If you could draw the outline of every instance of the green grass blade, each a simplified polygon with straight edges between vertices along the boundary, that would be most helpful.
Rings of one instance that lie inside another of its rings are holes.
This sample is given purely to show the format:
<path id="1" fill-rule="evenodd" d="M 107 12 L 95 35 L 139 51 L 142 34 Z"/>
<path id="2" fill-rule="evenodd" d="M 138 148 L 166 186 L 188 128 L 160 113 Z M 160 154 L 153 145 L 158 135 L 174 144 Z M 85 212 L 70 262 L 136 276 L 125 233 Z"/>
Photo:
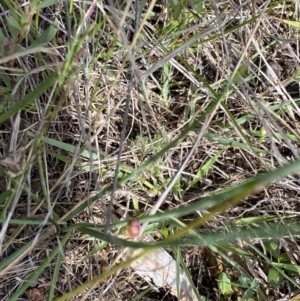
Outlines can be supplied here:
<path id="1" fill-rule="evenodd" d="M 52 87 L 55 83 L 57 79 L 57 74 L 54 72 L 47 78 L 34 90 L 28 93 L 23 99 L 19 101 L 12 107 L 5 112 L 0 115 L 0 123 L 1 123 L 8 119 L 19 111 L 26 108 L 26 106 L 27 106 L 32 103 L 48 89 Z"/>
<path id="2" fill-rule="evenodd" d="M 63 247 L 68 240 L 71 233 L 66 233 L 64 237 L 62 238 L 61 243 L 61 244 L 56 247 L 49 255 L 47 259 L 38 267 L 34 273 L 25 280 L 23 285 L 8 298 L 7 301 L 16 301 L 28 288 L 31 284 L 35 282 L 43 271 L 48 267 L 51 262 L 60 251 L 61 253 L 61 246 Z"/>
<path id="3" fill-rule="evenodd" d="M 49 292 L 47 299 L 48 301 L 52 301 L 54 298 L 54 293 L 56 286 L 56 285 L 60 271 L 61 266 L 63 257 L 61 252 L 59 252 L 56 259 L 55 266 L 52 276 L 50 289 Z"/>

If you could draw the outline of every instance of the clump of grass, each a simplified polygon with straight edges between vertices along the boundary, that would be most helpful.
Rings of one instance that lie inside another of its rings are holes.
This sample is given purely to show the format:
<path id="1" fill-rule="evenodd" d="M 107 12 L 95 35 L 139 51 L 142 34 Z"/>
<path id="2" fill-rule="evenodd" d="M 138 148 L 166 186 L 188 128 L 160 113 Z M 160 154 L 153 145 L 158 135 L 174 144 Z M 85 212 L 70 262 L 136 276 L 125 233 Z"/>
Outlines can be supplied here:
<path id="1" fill-rule="evenodd" d="M 270 1 L 234 5 L 230 2 L 172 1 L 165 3 L 150 1 L 119 3 L 43 1 L 28 2 L 5 0 L 0 8 L 0 96 L 0 171 L 0 300 L 13 301 L 26 296 L 32 300 L 64 300 L 79 297 L 87 300 L 102 299 L 141 300 L 146 297 L 174 299 L 167 287 L 155 288 L 153 284 L 130 271 L 132 248 L 141 249 L 144 256 L 157 249 L 167 250 L 177 262 L 177 296 L 181 296 L 179 270 L 183 271 L 199 300 L 261 300 L 291 298 L 299 287 L 299 251 L 297 238 L 299 227 L 297 200 L 298 192 L 299 96 L 297 51 L 298 17 L 295 4 Z M 131 237 L 125 235 L 131 224 L 138 225 Z"/>

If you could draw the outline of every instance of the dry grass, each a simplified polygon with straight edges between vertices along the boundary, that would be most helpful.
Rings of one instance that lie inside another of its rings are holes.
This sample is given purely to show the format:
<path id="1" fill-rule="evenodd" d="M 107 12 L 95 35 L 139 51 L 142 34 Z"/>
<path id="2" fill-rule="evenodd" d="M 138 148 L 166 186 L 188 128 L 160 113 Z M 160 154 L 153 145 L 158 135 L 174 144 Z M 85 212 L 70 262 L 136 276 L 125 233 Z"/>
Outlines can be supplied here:
<path id="1" fill-rule="evenodd" d="M 116 267 L 124 261 L 120 256 L 126 247 L 87 235 L 81 229 L 70 231 L 71 227 L 79 223 L 104 224 L 136 217 L 147 223 L 153 221 L 157 212 L 174 213 L 154 225 L 151 234 L 157 242 L 182 231 L 177 216 L 183 225 L 198 221 L 197 233 L 203 236 L 203 242 L 192 240 L 170 243 L 166 249 L 179 262 L 180 253 L 194 285 L 205 300 L 287 300 L 298 294 L 299 287 L 298 206 L 299 178 L 295 172 L 257 191 L 255 184 L 240 195 L 243 202 L 229 202 L 222 210 L 214 201 L 202 207 L 200 200 L 214 200 L 218 193 L 238 189 L 238 185 L 265 172 L 299 159 L 298 150 L 300 138 L 299 115 L 299 85 L 295 77 L 299 69 L 299 45 L 298 28 L 287 24 L 283 20 L 298 20 L 299 3 L 286 1 L 247 1 L 241 4 L 236 1 L 214 2 L 163 1 L 114 3 L 59 1 L 35 9 L 34 3 L 5 0 L 0 6 L 0 28 L 2 32 L 0 54 L 0 149 L 1 153 L 0 198 L 0 260 L 0 300 L 53 300 L 79 287 L 84 288 L 69 300 L 176 300 L 168 287 L 156 288 L 150 280 L 140 278 L 129 268 L 120 269 L 92 288 L 82 287 L 84 283 Z M 173 209 L 195 205 L 189 212 L 175 215 Z M 141 31 L 135 28 L 137 6 L 142 13 L 140 21 Z M 123 234 L 123 225 L 112 227 L 111 234 Z M 264 232 L 275 225 L 280 227 L 281 234 Z M 224 274 L 232 281 L 226 295 L 225 285 Z M 247 236 L 249 230 L 258 231 L 257 235 Z M 46 37 L 42 35 L 56 21 Z M 219 239 L 214 243 L 209 240 L 210 235 Z M 18 176 L 11 176 L 12 168 Z M 146 220 L 149 213 L 154 216 Z"/>

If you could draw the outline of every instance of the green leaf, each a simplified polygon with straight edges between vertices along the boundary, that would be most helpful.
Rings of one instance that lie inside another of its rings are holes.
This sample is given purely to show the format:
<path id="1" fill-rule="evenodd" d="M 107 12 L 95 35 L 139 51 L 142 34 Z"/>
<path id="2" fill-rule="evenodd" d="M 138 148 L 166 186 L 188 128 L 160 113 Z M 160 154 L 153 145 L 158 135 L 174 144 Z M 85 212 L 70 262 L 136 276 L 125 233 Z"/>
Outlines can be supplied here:
<path id="1" fill-rule="evenodd" d="M 243 301 L 245 300 L 250 301 L 254 299 L 251 299 L 256 291 L 259 289 L 259 282 L 255 279 L 251 282 L 250 278 L 244 277 L 243 283 L 241 280 L 241 277 L 239 278 L 242 284 L 246 287 L 248 287 L 250 283 L 250 288 L 248 288 L 245 292 L 243 296 Z M 248 278 L 248 283 L 247 281 Z"/>
<path id="2" fill-rule="evenodd" d="M 9 190 L 7 190 L 0 194 L 0 203 L 1 205 L 5 204 L 6 201 L 8 197 L 9 197 L 13 194 L 13 190 L 11 189 Z"/>
<path id="3" fill-rule="evenodd" d="M 12 27 L 18 30 L 19 31 L 21 31 L 21 27 L 19 23 L 13 16 L 9 16 L 7 20 L 8 24 Z"/>
<path id="4" fill-rule="evenodd" d="M 172 21 L 167 25 L 165 29 L 167 33 L 170 33 L 177 29 L 179 25 L 179 21 L 177 20 L 176 19 L 178 19 L 176 16 L 175 19 L 175 20 Z M 164 68 L 165 66 L 168 67 L 167 63 L 166 65 L 165 63 Z M 181 8 L 180 9 L 181 11 Z"/>
<path id="5" fill-rule="evenodd" d="M 250 258 L 254 257 L 254 256 L 247 252 L 246 251 L 234 246 L 235 245 L 225 244 L 224 245 L 220 245 L 220 247 L 221 247 L 225 250 L 233 253 L 234 254 L 245 257 L 246 255 L 246 257 L 250 257 Z"/>
<path id="6" fill-rule="evenodd" d="M 283 19 L 282 21 L 289 25 L 293 26 L 297 28 L 300 28 L 300 22 L 298 21 L 287 20 Z"/>
<path id="7" fill-rule="evenodd" d="M 258 280 L 257 279 L 253 279 L 253 281 L 251 283 L 251 289 L 256 291 L 259 287 L 260 284 Z"/>
<path id="8" fill-rule="evenodd" d="M 169 236 L 169 232 L 168 228 L 167 228 L 164 226 L 162 226 L 162 228 L 160 230 L 163 236 L 166 238 Z"/>
<path id="9" fill-rule="evenodd" d="M 238 148 L 247 150 L 251 150 L 249 146 L 249 145 L 224 137 L 218 137 L 210 133 L 205 133 L 204 136 L 206 138 L 210 141 L 217 142 L 223 145 L 228 146 L 235 148 Z M 267 153 L 267 151 L 265 150 L 254 147 L 252 147 L 252 150 L 258 153 Z"/>
<path id="10" fill-rule="evenodd" d="M 6 87 L 7 87 L 10 91 L 12 87 L 11 86 L 11 78 L 10 78 L 5 70 L 1 70 L 0 77 L 0 79 L 2 79 Z M 1 40 L 0 42 L 1 44 Z M 2 86 L 1 88 L 3 88 Z"/>
<path id="11" fill-rule="evenodd" d="M 269 284 L 273 287 L 277 287 L 282 284 L 283 280 L 283 276 L 282 275 L 279 271 L 279 270 L 272 267 L 269 271 L 268 276 L 268 280 Z"/>
<path id="12" fill-rule="evenodd" d="M 37 9 L 42 9 L 56 4 L 61 0 L 47 0 L 43 1 L 40 1 L 42 2 L 37 5 Z"/>
<path id="13" fill-rule="evenodd" d="M 253 290 L 249 289 L 247 289 L 244 294 L 243 299 L 240 300 L 246 301 L 244 300 L 250 301 L 254 299 L 251 299 L 253 296 L 255 292 Z"/>
<path id="14" fill-rule="evenodd" d="M 201 179 L 209 170 L 220 156 L 222 154 L 223 150 L 221 150 L 204 164 L 198 171 L 196 175 L 194 176 L 193 180 L 190 184 L 186 189 L 185 191 L 187 191 Z"/>
<path id="15" fill-rule="evenodd" d="M 138 198 L 137 198 L 134 196 L 132 196 L 132 201 L 134 210 L 138 212 L 139 212 L 139 202 Z"/>
<path id="16" fill-rule="evenodd" d="M 273 266 L 280 268 L 284 268 L 284 269 L 298 273 L 300 273 L 300 266 L 292 264 L 280 263 L 274 263 L 273 261 L 272 265 L 273 263 Z"/>
<path id="17" fill-rule="evenodd" d="M 279 258 L 278 261 L 278 262 L 283 263 L 290 263 L 291 261 L 291 260 L 287 253 L 281 253 Z"/>
<path id="18" fill-rule="evenodd" d="M 11 189 L 4 192 L 0 195 L 0 202 L 1 208 L 0 215 L 0 219 L 3 218 L 5 219 L 8 210 L 10 206 L 13 195 L 15 191 L 12 189 Z"/>
<path id="19" fill-rule="evenodd" d="M 22 100 L 18 101 L 15 105 L 0 115 L 0 123 L 1 123 L 8 119 L 19 111 L 23 109 L 28 105 L 31 103 L 49 88 L 54 85 L 54 84 L 57 79 L 57 75 L 56 73 L 52 73 L 49 77 L 44 80 L 38 87 L 26 95 L 25 96 Z"/>
<path id="20" fill-rule="evenodd" d="M 34 48 L 46 44 L 52 40 L 55 36 L 59 27 L 59 24 L 57 20 L 55 20 L 41 35 L 41 36 L 36 39 L 28 48 Z"/>
<path id="21" fill-rule="evenodd" d="M 0 27 L 0 43 L 2 44 L 6 38 L 3 33 L 2 29 Z"/>
<path id="22" fill-rule="evenodd" d="M 300 80 L 300 68 L 299 67 L 297 68 L 296 69 L 293 74 L 293 76 L 292 76 L 295 81 L 299 82 Z"/>
<path id="23" fill-rule="evenodd" d="M 278 244 L 276 240 L 268 240 L 270 241 L 266 241 L 265 240 L 264 245 L 266 249 L 271 255 L 273 258 L 274 259 L 278 260 L 278 259 L 280 255 L 280 250 Z"/>
<path id="24" fill-rule="evenodd" d="M 241 275 L 239 278 L 239 282 L 240 282 L 242 286 L 247 287 L 248 287 L 249 283 L 250 285 L 251 280 L 250 278 L 244 275 Z"/>
<path id="25" fill-rule="evenodd" d="M 0 262 L 0 271 L 2 271 L 3 270 L 13 262 L 19 258 L 32 244 L 32 242 L 30 242 L 23 245 L 17 249 L 11 254 Z"/>
<path id="26" fill-rule="evenodd" d="M 18 300 L 21 295 L 27 290 L 29 286 L 37 280 L 44 271 L 44 270 L 48 268 L 52 260 L 56 257 L 58 253 L 60 253 L 65 244 L 68 240 L 68 239 L 71 234 L 70 232 L 65 234 L 60 243 L 49 255 L 40 265 L 39 267 L 35 269 L 31 275 L 26 279 L 24 279 L 24 281 L 23 285 L 16 290 L 7 300 L 8 301 L 14 301 Z M 29 245 L 32 245 L 32 242 L 30 242 Z"/>
<path id="27" fill-rule="evenodd" d="M 19 32 L 21 31 L 21 27 L 19 23 L 13 16 L 9 16 L 7 20 L 8 21 L 8 25 L 9 29 L 12 39 L 16 41 L 18 37 Z"/>
<path id="28" fill-rule="evenodd" d="M 55 265 L 53 273 L 51 279 L 51 283 L 47 300 L 50 301 L 54 299 L 55 289 L 57 286 L 57 282 L 59 277 L 59 273 L 62 266 L 62 254 L 60 251 L 57 256 Z"/>
<path id="29" fill-rule="evenodd" d="M 175 5 L 174 7 L 174 11 L 173 15 L 174 19 L 178 19 L 179 18 L 181 13 L 182 13 L 182 6 L 180 5 Z"/>
<path id="30" fill-rule="evenodd" d="M 174 184 L 172 188 L 172 192 L 175 194 L 179 194 L 178 193 L 183 191 L 183 190 L 180 183 L 180 177 Z"/>
<path id="31" fill-rule="evenodd" d="M 50 138 L 46 137 L 42 137 L 43 142 L 69 152 L 74 153 L 76 150 L 76 146 L 66 143 Z M 79 155 L 90 160 L 99 160 L 99 157 L 96 153 L 92 153 L 87 150 L 85 150 Z M 34 134 L 30 132 L 28 132 L 28 135 L 32 137 L 34 137 Z"/>
<path id="32" fill-rule="evenodd" d="M 193 6 L 193 8 L 197 13 L 199 15 L 203 13 L 204 11 L 204 5 L 203 3 L 205 2 L 201 1 L 195 0 L 190 0 L 191 6 Z"/>
<path id="33" fill-rule="evenodd" d="M 244 218 L 238 219 L 233 223 L 236 225 L 240 225 L 240 226 L 244 225 L 255 224 L 262 223 L 268 221 L 276 220 L 278 217 L 279 216 L 271 215 L 268 215 L 264 216 L 256 216 Z"/>
<path id="34" fill-rule="evenodd" d="M 218 280 L 218 286 L 220 290 L 223 295 L 228 295 L 233 292 L 231 282 L 226 273 L 223 272 L 219 275 Z"/>

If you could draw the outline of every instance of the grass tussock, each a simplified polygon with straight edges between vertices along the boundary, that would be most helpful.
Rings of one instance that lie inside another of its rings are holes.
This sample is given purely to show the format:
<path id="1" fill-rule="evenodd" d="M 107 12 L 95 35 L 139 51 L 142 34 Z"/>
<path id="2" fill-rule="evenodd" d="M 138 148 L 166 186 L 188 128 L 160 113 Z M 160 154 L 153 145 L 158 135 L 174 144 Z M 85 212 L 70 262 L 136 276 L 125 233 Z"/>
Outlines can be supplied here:
<path id="1" fill-rule="evenodd" d="M 0 301 L 25 300 L 188 300 L 182 293 L 183 274 L 197 300 L 297 300 L 299 288 L 299 175 L 300 120 L 299 59 L 299 7 L 296 1 L 127 1 L 20 1 L 3 0 L 0 7 Z M 176 264 L 175 291 L 171 285 L 158 285 L 154 278 L 141 276 L 134 267 L 133 249 L 139 249 L 144 256 L 162 250 L 170 254 Z"/>

